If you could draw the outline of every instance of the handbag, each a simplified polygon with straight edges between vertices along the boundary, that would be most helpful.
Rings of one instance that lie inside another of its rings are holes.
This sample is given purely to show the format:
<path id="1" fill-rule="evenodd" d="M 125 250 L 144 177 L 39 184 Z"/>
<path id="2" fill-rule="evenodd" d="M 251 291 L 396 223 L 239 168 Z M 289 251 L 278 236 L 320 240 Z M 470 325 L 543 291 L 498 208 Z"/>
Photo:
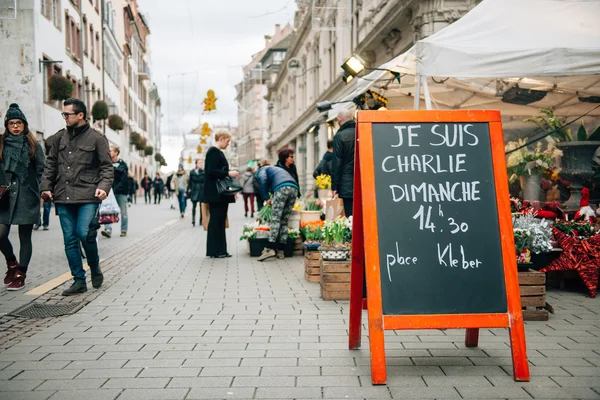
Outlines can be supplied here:
<path id="1" fill-rule="evenodd" d="M 0 208 L 3 208 L 9 205 L 10 193 L 11 184 L 7 185 L 0 185 Z"/>
<path id="2" fill-rule="evenodd" d="M 235 179 L 229 176 L 226 177 L 220 180 L 219 178 L 216 182 L 217 192 L 222 196 L 232 196 L 242 191 L 243 189 L 240 183 Z"/>

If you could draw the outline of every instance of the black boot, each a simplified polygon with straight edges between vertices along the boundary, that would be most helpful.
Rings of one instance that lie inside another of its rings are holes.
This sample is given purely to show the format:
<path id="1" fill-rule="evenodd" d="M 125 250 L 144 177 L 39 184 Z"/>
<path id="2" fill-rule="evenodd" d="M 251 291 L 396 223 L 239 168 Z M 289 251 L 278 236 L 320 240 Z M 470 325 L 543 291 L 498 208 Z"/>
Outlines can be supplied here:
<path id="1" fill-rule="evenodd" d="M 87 291 L 87 286 L 85 282 L 78 281 L 76 280 L 71 286 L 71 287 L 63 291 L 62 294 L 64 296 L 72 296 L 78 294 L 83 293 Z"/>
<path id="2" fill-rule="evenodd" d="M 97 289 L 101 287 L 103 283 L 103 274 L 99 266 L 93 268 L 91 267 L 90 266 L 91 278 L 92 286 Z"/>

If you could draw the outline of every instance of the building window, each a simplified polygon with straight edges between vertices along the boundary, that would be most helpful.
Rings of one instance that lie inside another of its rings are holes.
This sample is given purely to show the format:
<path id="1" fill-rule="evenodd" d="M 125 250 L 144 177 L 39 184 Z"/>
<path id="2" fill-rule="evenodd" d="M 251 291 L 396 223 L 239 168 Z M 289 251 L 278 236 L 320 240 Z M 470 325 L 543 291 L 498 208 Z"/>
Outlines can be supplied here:
<path id="1" fill-rule="evenodd" d="M 50 19 L 50 11 L 48 5 L 49 7 L 49 0 L 41 0 L 41 14 L 48 19 Z"/>
<path id="2" fill-rule="evenodd" d="M 89 31 L 91 46 L 90 59 L 92 62 L 93 63 L 95 59 L 95 54 L 94 39 L 94 35 L 93 26 L 90 26 L 90 31 Z"/>
<path id="3" fill-rule="evenodd" d="M 84 36 L 85 34 L 84 43 L 84 54 L 87 56 L 89 54 L 88 43 L 88 31 L 87 27 L 88 27 L 87 19 L 84 15 L 83 25 L 84 23 Z M 93 38 L 93 29 L 91 37 Z M 92 29 L 91 26 L 90 29 Z M 93 41 L 92 44 L 93 46 Z"/>
<path id="4" fill-rule="evenodd" d="M 60 0 L 51 0 L 51 5 L 52 11 L 51 9 L 52 15 L 52 20 L 56 28 L 60 30 L 61 29 L 60 6 Z"/>
<path id="5" fill-rule="evenodd" d="M 95 38 L 96 46 L 95 46 L 97 54 L 96 60 L 96 64 L 99 69 L 100 67 L 100 62 L 101 58 L 100 51 L 100 37 L 98 32 L 95 33 Z"/>
<path id="6" fill-rule="evenodd" d="M 65 42 L 66 50 L 70 52 L 71 46 L 71 41 L 70 43 L 71 37 L 71 30 L 70 32 L 71 27 L 70 22 L 70 18 L 67 12 L 65 12 L 65 24 L 66 28 L 65 33 Z"/>
<path id="7" fill-rule="evenodd" d="M 61 66 L 57 62 L 52 64 L 44 64 L 44 76 L 45 80 L 44 81 L 43 94 L 44 102 L 55 107 L 59 107 L 58 101 L 52 100 L 50 98 L 49 90 L 48 85 L 49 79 L 55 74 L 61 74 Z M 50 59 L 44 56 L 43 59 L 45 61 L 50 61 Z"/>
<path id="8" fill-rule="evenodd" d="M 70 1 L 74 7 L 75 7 L 78 11 L 81 5 L 81 0 L 70 0 Z"/>

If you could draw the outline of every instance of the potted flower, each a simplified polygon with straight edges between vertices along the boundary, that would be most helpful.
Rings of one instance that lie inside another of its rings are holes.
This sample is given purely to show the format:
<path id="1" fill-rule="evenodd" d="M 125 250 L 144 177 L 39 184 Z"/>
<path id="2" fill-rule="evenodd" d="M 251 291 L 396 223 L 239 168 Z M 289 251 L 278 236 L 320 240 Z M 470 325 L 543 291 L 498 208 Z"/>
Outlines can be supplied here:
<path id="1" fill-rule="evenodd" d="M 319 248 L 323 260 L 330 261 L 343 261 L 347 259 L 351 248 L 351 221 L 345 217 L 339 217 L 332 221 L 325 221 L 323 232 L 323 243 Z"/>
<path id="2" fill-rule="evenodd" d="M 552 173 L 557 158 L 563 153 L 550 142 L 544 150 L 542 142 L 537 142 L 532 152 L 526 147 L 519 148 L 527 142 L 527 139 L 520 139 L 517 141 L 509 142 L 504 149 L 508 152 L 512 151 L 508 156 L 507 167 L 511 183 L 520 178 L 522 191 L 524 200 L 536 201 L 540 201 L 541 181 L 543 174 Z"/>
<path id="3" fill-rule="evenodd" d="M 318 195 L 318 198 L 323 201 L 328 199 L 332 197 L 331 184 L 332 186 L 331 179 L 331 175 L 322 174 L 315 178 Z"/>
<path id="4" fill-rule="evenodd" d="M 518 264 L 527 264 L 531 262 L 531 258 L 532 236 L 530 230 L 520 229 L 514 229 L 514 238 L 516 251 L 517 261 Z"/>
<path id="5" fill-rule="evenodd" d="M 268 240 L 269 228 L 265 226 L 261 226 L 258 222 L 251 224 L 244 224 L 242 234 L 240 237 L 240 241 L 247 240 L 248 251 L 252 257 L 258 257 L 266 245 Z"/>
<path id="6" fill-rule="evenodd" d="M 305 240 L 303 244 L 304 248 L 308 250 L 314 250 L 318 249 L 321 243 L 323 236 L 323 227 L 325 222 L 322 220 L 318 220 L 316 221 L 311 221 L 303 223 L 300 230 Z"/>
<path id="7" fill-rule="evenodd" d="M 300 223 L 313 221 L 320 220 L 322 211 L 323 205 L 322 201 L 318 199 L 305 199 L 303 209 L 300 213 Z"/>
<path id="8" fill-rule="evenodd" d="M 285 249 L 284 250 L 285 257 L 292 257 L 294 254 L 295 247 L 296 241 L 300 239 L 300 231 L 296 229 L 288 227 L 288 238 Z"/>

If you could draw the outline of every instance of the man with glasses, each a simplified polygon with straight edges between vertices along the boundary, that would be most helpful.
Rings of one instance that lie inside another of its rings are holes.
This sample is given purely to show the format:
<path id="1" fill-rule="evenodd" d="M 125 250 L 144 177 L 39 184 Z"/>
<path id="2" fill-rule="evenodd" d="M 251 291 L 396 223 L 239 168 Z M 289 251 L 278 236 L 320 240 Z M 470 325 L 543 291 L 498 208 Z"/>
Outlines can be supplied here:
<path id="1" fill-rule="evenodd" d="M 97 212 L 100 203 L 106 198 L 113 184 L 113 167 L 107 139 L 99 132 L 93 129 L 87 121 L 87 108 L 81 100 L 75 99 L 64 100 L 62 114 L 67 127 L 58 132 L 47 159 L 47 165 L 42 179 L 41 188 L 43 200 L 54 200 L 63 232 L 66 256 L 74 279 L 72 286 L 63 292 L 63 296 L 70 296 L 87 291 L 86 279 L 79 242 L 83 245 L 90 269 L 93 288 L 99 288 L 103 282 L 103 276 L 99 264 L 99 257 L 96 236 L 98 227 Z"/>

